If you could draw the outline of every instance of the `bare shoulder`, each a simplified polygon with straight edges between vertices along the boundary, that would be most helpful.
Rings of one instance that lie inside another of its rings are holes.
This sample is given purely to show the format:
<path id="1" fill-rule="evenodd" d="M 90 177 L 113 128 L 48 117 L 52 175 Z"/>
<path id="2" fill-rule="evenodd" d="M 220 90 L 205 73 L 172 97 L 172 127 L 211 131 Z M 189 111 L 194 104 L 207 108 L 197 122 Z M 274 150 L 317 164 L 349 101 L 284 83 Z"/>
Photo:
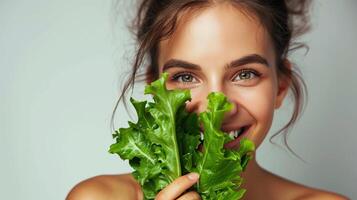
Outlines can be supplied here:
<path id="1" fill-rule="evenodd" d="M 295 199 L 296 200 L 334 200 L 349 200 L 349 198 L 339 194 L 327 191 L 324 191 L 319 189 L 309 188 L 310 189 L 306 189 L 306 191 Z"/>
<path id="2" fill-rule="evenodd" d="M 348 200 L 350 199 L 342 195 L 332 192 L 307 186 L 290 180 L 284 178 L 274 174 L 269 173 L 270 180 L 273 184 L 271 185 L 275 185 L 270 189 L 276 194 L 280 195 L 274 198 L 275 199 L 283 199 L 304 200 Z M 280 191 L 286 191 L 283 195 Z"/>
<path id="3" fill-rule="evenodd" d="M 326 191 L 321 189 L 311 187 L 303 185 L 298 183 L 292 182 L 293 186 L 291 187 L 295 188 L 296 194 L 296 196 L 292 199 L 297 200 L 348 200 L 348 198 L 344 196 L 330 191 Z"/>
<path id="4" fill-rule="evenodd" d="M 109 200 L 113 199 L 118 200 L 133 200 L 142 199 L 140 187 L 133 178 L 130 174 L 124 174 L 120 175 L 102 175 L 93 177 L 85 180 L 79 183 L 73 187 L 67 196 L 65 200 Z"/>

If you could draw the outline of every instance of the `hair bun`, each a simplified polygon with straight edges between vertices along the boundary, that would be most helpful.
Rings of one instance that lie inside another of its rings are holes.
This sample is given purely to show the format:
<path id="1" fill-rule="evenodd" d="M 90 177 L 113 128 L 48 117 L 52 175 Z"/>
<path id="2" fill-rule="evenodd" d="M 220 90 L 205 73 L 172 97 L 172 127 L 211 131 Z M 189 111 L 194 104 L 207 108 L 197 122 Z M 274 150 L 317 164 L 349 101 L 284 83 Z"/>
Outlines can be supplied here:
<path id="1" fill-rule="evenodd" d="M 289 25 L 292 31 L 293 38 L 299 37 L 300 36 L 307 32 L 311 29 L 311 25 L 309 21 L 310 15 L 310 10 L 312 2 L 311 0 L 285 0 L 289 17 Z"/>

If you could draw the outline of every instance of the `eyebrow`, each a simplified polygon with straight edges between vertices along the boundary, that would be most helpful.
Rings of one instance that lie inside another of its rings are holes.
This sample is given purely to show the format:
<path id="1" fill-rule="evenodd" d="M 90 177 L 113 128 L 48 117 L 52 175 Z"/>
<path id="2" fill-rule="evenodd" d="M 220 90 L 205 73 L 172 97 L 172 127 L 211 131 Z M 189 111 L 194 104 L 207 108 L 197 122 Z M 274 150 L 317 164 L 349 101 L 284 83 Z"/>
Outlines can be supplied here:
<path id="1" fill-rule="evenodd" d="M 266 67 L 270 67 L 269 63 L 268 63 L 267 59 L 257 54 L 249 54 L 251 55 L 247 55 L 235 60 L 225 66 L 227 68 L 233 68 L 241 66 L 246 64 L 253 63 L 257 63 L 265 65 Z M 163 67 L 163 71 L 167 70 L 167 69 L 175 67 L 179 67 L 188 69 L 201 70 L 201 68 L 199 65 L 182 60 L 176 59 L 170 59 L 165 63 Z"/>

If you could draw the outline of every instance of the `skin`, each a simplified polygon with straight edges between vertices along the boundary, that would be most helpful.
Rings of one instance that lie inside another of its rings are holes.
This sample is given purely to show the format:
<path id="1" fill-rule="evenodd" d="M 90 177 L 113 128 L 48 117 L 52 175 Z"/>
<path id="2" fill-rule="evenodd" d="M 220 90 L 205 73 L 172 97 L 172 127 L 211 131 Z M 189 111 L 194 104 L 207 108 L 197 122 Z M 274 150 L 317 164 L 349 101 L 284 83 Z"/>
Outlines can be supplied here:
<path id="1" fill-rule="evenodd" d="M 281 106 L 289 88 L 290 80 L 279 80 L 276 71 L 275 54 L 271 38 L 253 15 L 249 15 L 228 4 L 219 4 L 196 13 L 194 17 L 187 15 L 182 17 L 174 34 L 168 39 L 160 42 L 159 59 L 160 72 L 169 72 L 168 88 L 187 88 L 191 90 L 192 101 L 187 104 L 187 110 L 195 112 L 201 112 L 205 110 L 207 105 L 206 96 L 213 91 L 223 92 L 234 105 L 234 109 L 226 114 L 222 127 L 224 131 L 236 130 L 243 126 L 249 125 L 249 131 L 245 136 L 254 142 L 258 148 L 266 136 L 271 126 L 275 110 Z M 242 175 L 245 181 L 242 187 L 248 189 L 244 199 L 254 200 L 259 199 L 273 200 L 302 199 L 348 199 L 337 194 L 308 187 L 292 182 L 269 172 L 260 167 L 254 158 L 248 165 L 247 169 Z M 81 199 L 144 199 L 140 187 L 129 173 L 125 175 L 110 175 L 98 176 L 84 181 L 75 186 L 69 194 L 66 200 Z M 185 193 L 185 191 L 198 181 L 198 174 L 189 174 L 179 178 L 161 191 L 156 198 L 157 200 L 184 199 L 200 199 L 196 192 Z M 233 61 L 251 55 L 249 62 L 236 66 L 226 67 Z M 175 59 L 196 65 L 194 67 L 171 62 Z M 290 67 L 289 61 L 285 60 L 286 67 Z M 265 62 L 260 59 L 256 60 L 257 56 L 263 58 Z"/>

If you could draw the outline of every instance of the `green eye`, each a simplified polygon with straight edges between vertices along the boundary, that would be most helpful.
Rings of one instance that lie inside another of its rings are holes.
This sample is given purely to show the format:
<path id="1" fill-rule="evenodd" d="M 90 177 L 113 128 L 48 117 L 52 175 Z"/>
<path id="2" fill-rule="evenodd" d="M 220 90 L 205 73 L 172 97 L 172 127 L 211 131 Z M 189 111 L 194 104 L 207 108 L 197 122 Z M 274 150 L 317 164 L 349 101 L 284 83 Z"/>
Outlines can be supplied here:
<path id="1" fill-rule="evenodd" d="M 250 72 L 243 72 L 239 74 L 239 78 L 242 79 L 249 79 L 253 76 L 255 75 Z"/>
<path id="2" fill-rule="evenodd" d="M 197 82 L 197 80 L 192 74 L 188 73 L 181 73 L 176 75 L 173 77 L 173 81 L 174 80 L 178 82 L 185 83 L 193 83 Z"/>
<path id="3" fill-rule="evenodd" d="M 241 81 L 250 80 L 258 77 L 259 75 L 259 73 L 254 70 L 242 70 L 237 73 L 237 74 L 233 79 L 233 81 Z"/>
<path id="4" fill-rule="evenodd" d="M 192 82 L 193 78 L 191 75 L 187 74 L 185 75 L 181 75 L 178 80 L 180 80 L 182 82 Z"/>

